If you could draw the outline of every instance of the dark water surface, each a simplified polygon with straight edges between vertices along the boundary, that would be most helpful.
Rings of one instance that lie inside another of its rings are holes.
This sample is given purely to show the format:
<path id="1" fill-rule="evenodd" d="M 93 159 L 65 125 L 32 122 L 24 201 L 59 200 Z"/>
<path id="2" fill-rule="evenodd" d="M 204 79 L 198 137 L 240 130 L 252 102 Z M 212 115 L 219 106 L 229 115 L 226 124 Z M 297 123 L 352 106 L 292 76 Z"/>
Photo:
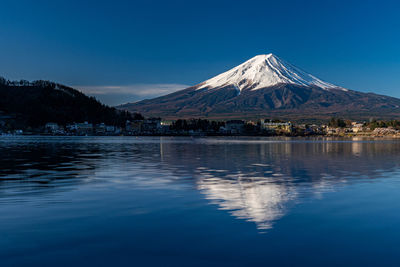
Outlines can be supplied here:
<path id="1" fill-rule="evenodd" d="M 74 137 L 0 137 L 0 266 L 260 266 L 400 266 L 400 140 L 350 140 L 251 138 Z"/>

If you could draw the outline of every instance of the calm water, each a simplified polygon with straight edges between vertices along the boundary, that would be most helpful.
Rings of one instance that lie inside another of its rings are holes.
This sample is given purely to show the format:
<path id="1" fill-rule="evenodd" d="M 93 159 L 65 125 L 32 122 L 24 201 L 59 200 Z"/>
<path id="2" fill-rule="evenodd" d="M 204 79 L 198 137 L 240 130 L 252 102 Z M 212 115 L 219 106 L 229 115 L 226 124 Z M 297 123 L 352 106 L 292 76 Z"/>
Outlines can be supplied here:
<path id="1" fill-rule="evenodd" d="M 353 140 L 250 138 L 192 138 L 56 137 L 0 137 L 0 266 L 11 266 L 252 266 L 400 266 L 400 141 L 381 140 L 377 141 Z"/>

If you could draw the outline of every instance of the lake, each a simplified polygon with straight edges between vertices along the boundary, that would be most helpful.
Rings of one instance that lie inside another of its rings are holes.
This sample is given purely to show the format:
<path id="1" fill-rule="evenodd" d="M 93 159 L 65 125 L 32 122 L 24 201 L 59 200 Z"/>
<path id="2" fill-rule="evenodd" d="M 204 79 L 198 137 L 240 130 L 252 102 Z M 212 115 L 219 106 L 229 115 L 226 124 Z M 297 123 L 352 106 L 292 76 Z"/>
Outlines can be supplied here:
<path id="1" fill-rule="evenodd" d="M 382 140 L 310 138 L 258 138 L 110 137 L 0 137 L 0 266 L 278 266 L 400 266 L 400 140 Z"/>

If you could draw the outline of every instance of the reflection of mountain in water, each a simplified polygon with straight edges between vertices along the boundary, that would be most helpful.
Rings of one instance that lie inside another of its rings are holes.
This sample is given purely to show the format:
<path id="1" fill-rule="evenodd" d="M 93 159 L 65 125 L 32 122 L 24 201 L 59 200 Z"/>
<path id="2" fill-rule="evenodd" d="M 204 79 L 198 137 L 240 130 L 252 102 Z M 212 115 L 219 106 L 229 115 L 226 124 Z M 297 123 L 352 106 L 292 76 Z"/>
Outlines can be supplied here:
<path id="1" fill-rule="evenodd" d="M 272 227 L 272 222 L 278 219 L 284 215 L 288 202 L 295 199 L 296 195 L 296 190 L 292 187 L 286 186 L 282 184 L 275 184 L 260 180 L 242 179 L 239 175 L 237 180 L 233 180 L 214 177 L 209 177 L 202 179 L 198 179 L 198 188 L 204 194 L 206 199 L 210 200 L 214 204 L 219 205 L 221 210 L 230 210 L 232 215 L 238 218 L 248 220 L 256 223 L 259 229 L 268 229 Z"/>
<path id="2" fill-rule="evenodd" d="M 339 185 L 349 183 L 360 179 L 372 179 L 381 177 L 382 170 L 396 169 L 399 165 L 395 159 L 400 151 L 400 143 L 382 142 L 375 143 L 371 142 L 319 142 L 315 143 L 293 142 L 286 143 L 278 142 L 229 142 L 211 140 L 205 143 L 200 142 L 192 144 L 188 150 L 181 145 L 166 143 L 162 143 L 162 159 L 169 164 L 182 166 L 193 175 L 197 187 L 211 203 L 216 204 L 223 210 L 229 210 L 233 216 L 256 223 L 259 229 L 268 229 L 272 227 L 273 223 L 284 215 L 290 206 L 303 199 L 313 197 L 319 197 L 323 192 L 334 190 Z"/>

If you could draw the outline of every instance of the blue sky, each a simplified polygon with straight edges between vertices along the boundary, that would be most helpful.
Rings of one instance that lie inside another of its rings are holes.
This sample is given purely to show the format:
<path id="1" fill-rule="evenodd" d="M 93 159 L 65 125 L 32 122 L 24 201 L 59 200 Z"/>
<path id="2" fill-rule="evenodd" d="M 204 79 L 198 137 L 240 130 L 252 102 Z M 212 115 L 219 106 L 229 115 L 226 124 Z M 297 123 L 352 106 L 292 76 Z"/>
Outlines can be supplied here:
<path id="1" fill-rule="evenodd" d="M 167 93 L 197 83 L 229 69 L 258 54 L 272 53 L 322 79 L 350 89 L 377 93 L 400 97 L 400 3 L 396 1 L 318 1 L 159 1 L 34 1 L 2 0 L 0 11 L 0 75 L 10 79 L 46 79 L 77 87 L 109 104 L 117 104 Z"/>

